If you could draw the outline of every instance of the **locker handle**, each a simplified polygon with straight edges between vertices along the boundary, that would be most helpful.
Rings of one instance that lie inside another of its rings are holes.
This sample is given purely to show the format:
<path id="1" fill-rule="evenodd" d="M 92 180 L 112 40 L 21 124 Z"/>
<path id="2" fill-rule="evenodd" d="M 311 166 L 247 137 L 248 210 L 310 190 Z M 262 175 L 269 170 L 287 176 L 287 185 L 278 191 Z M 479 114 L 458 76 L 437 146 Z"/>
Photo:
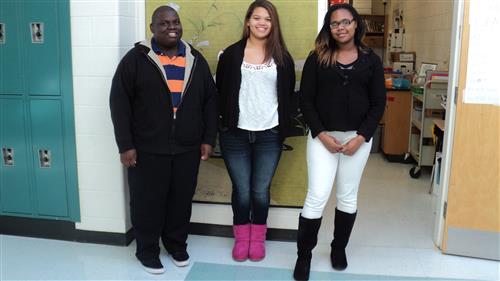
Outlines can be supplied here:
<path id="1" fill-rule="evenodd" d="M 4 161 L 4 165 L 7 166 L 14 166 L 15 163 L 14 158 L 14 149 L 12 148 L 3 147 L 2 150 L 3 157 Z"/>
<path id="2" fill-rule="evenodd" d="M 51 151 L 48 149 L 38 149 L 40 168 L 50 168 L 51 166 Z"/>

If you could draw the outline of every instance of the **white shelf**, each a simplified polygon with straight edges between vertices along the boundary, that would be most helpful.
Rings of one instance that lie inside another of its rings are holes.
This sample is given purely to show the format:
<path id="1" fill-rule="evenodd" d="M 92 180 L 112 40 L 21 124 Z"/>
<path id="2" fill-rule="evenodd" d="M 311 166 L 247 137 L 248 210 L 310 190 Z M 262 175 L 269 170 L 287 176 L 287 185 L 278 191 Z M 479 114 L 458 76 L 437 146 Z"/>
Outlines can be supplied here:
<path id="1" fill-rule="evenodd" d="M 412 119 L 412 123 L 415 127 L 421 131 L 422 129 L 421 121 L 420 120 Z"/>
<path id="2" fill-rule="evenodd" d="M 410 151 L 410 155 L 414 158 L 414 160 L 418 162 L 419 160 L 419 156 L 418 151 L 412 151 L 414 150 Z"/>
<path id="3" fill-rule="evenodd" d="M 435 121 L 441 119 L 436 116 L 438 112 L 444 110 L 446 107 L 445 101 L 442 99 L 441 95 L 446 92 L 447 81 L 435 80 L 426 82 L 423 88 L 423 94 L 412 94 L 412 102 L 411 107 L 412 111 L 410 124 L 412 129 L 409 133 L 410 134 L 408 150 L 410 155 L 417 161 L 417 166 L 432 166 L 434 162 L 435 147 L 433 144 L 429 145 L 427 144 L 428 138 L 431 138 L 433 133 L 432 131 Z M 434 83 L 439 86 L 436 87 L 432 87 L 433 82 Z"/>
<path id="4" fill-rule="evenodd" d="M 413 97 L 417 100 L 423 103 L 423 95 L 417 94 L 413 94 Z"/>

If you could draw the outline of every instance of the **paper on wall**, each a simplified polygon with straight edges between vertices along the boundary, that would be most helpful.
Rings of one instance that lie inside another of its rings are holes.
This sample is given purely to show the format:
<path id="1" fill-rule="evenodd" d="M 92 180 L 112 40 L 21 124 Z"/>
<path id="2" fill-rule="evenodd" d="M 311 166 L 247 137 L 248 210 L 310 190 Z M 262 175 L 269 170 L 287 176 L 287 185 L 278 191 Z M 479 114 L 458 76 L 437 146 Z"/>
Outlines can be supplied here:
<path id="1" fill-rule="evenodd" d="M 486 104 L 500 106 L 500 87 L 498 81 L 498 70 L 500 63 L 497 53 L 497 49 L 500 43 L 499 37 L 495 35 L 500 29 L 500 1 L 480 0 L 470 1 L 470 13 L 469 18 L 470 30 L 468 56 L 466 86 L 463 95 L 463 103 Z"/>

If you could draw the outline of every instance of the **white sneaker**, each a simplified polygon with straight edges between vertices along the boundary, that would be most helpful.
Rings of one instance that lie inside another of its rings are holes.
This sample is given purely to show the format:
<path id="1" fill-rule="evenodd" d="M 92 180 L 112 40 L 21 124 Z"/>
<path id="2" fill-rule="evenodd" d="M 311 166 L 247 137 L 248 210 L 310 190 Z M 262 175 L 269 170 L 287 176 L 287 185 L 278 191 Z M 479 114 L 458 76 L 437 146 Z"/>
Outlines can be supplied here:
<path id="1" fill-rule="evenodd" d="M 157 260 L 153 261 L 142 262 L 142 260 L 141 263 L 145 271 L 151 274 L 163 274 L 165 271 L 165 269 L 161 263 L 160 260 Z"/>

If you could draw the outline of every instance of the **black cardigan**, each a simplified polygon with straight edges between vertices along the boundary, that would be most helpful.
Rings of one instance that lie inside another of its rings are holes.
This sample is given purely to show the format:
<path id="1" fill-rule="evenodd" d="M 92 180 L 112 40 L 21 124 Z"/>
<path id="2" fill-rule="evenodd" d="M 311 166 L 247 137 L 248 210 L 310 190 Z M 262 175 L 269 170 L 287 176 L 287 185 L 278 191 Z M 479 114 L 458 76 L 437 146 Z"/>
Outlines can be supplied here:
<path id="1" fill-rule="evenodd" d="M 241 82 L 241 67 L 243 60 L 246 40 L 241 40 L 226 48 L 219 59 L 216 75 L 216 84 L 218 91 L 218 108 L 220 125 L 233 130 L 237 128 L 239 115 L 239 94 Z M 290 107 L 291 98 L 294 93 L 295 83 L 295 76 L 294 63 L 291 55 L 287 53 L 285 57 L 285 65 L 281 66 L 277 65 L 277 88 L 278 98 L 279 132 L 282 139 L 288 136 L 290 123 Z"/>
<path id="2" fill-rule="evenodd" d="M 386 91 L 384 83 L 383 67 L 379 57 L 371 50 L 364 52 L 359 52 L 357 60 L 354 64 L 354 69 L 350 71 L 349 77 L 345 76 L 342 71 L 335 66 L 325 67 L 319 65 L 317 53 L 313 52 L 306 60 L 303 71 L 300 88 L 300 108 L 311 131 L 312 137 L 316 137 L 321 131 L 348 131 L 355 130 L 360 135 L 364 136 L 367 142 L 371 139 L 384 112 L 386 100 Z"/>

